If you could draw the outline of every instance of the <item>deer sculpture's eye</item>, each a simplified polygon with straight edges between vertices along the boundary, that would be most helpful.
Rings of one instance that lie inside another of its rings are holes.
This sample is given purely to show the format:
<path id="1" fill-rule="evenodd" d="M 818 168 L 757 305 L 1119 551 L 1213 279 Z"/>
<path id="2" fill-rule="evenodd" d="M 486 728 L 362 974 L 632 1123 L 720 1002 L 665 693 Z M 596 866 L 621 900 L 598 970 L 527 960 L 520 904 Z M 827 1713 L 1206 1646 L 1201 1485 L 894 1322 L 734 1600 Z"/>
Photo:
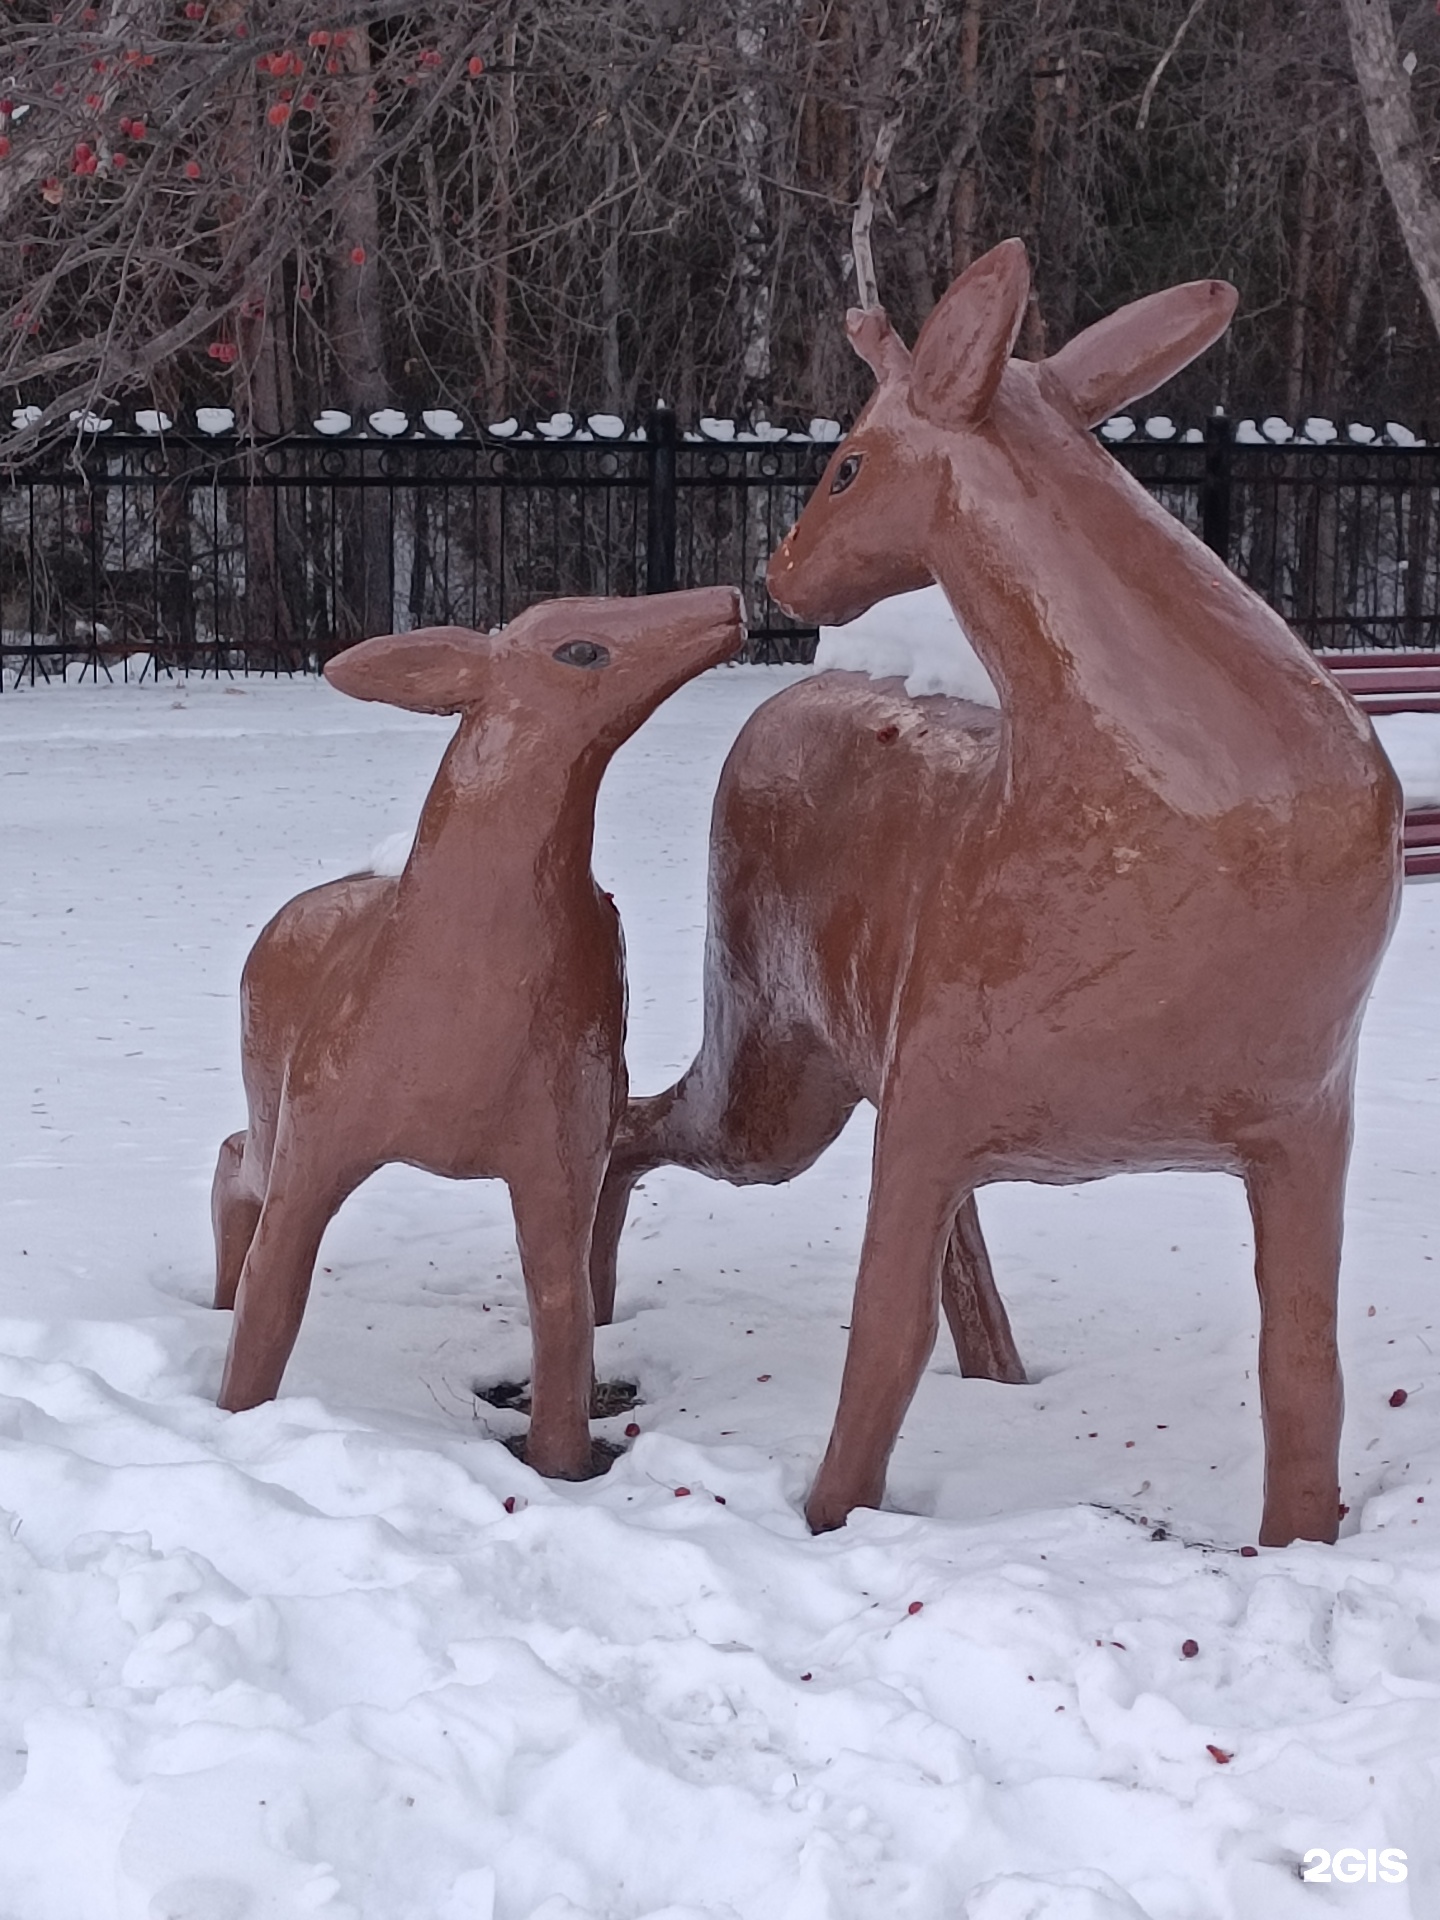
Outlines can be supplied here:
<path id="1" fill-rule="evenodd" d="M 600 669 L 609 664 L 610 653 L 602 644 L 587 640 L 576 640 L 565 644 L 555 650 L 553 657 L 557 662 L 589 669 Z"/>
<path id="2" fill-rule="evenodd" d="M 861 468 L 862 456 L 857 453 L 851 453 L 841 460 L 837 468 L 829 489 L 830 495 L 836 495 L 846 490 L 856 478 Z"/>

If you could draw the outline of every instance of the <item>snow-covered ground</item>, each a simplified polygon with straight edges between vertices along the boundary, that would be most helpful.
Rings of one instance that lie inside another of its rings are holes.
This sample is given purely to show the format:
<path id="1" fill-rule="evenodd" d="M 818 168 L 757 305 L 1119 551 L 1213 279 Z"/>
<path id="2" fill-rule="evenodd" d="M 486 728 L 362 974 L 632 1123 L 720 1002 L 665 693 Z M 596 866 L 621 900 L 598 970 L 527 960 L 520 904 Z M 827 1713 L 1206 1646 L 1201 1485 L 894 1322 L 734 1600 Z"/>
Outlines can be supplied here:
<path id="1" fill-rule="evenodd" d="M 1440 886 L 1412 884 L 1366 1029 L 1342 1322 L 1349 1397 L 1342 1543 L 1252 1553 L 1260 1468 L 1248 1220 L 1236 1182 L 1155 1175 L 1069 1190 L 991 1189 L 981 1206 L 1033 1384 L 966 1383 L 938 1349 L 894 1458 L 890 1509 L 811 1540 L 797 1510 L 833 1411 L 868 1171 L 863 1121 L 793 1187 L 736 1191 L 672 1172 L 646 1182 L 626 1237 L 619 1319 L 598 1338 L 601 1374 L 639 1382 L 638 1439 L 605 1479 L 576 1487 L 538 1481 L 499 1442 L 522 1423 L 475 1400 L 471 1385 L 524 1377 L 526 1321 L 504 1190 L 389 1170 L 356 1195 L 333 1226 L 282 1399 L 239 1417 L 213 1408 L 228 1322 L 209 1309 L 208 1183 L 219 1138 L 241 1123 L 235 983 L 254 930 L 289 893 L 350 868 L 416 812 L 448 725 L 348 702 L 319 683 L 7 691 L 0 705 L 0 1904 L 2 1920 L 1151 1920 L 1432 1917 L 1440 1907 Z M 663 1085 L 696 1043 L 706 821 L 716 768 L 745 713 L 793 674 L 761 668 L 715 672 L 673 700 L 621 755 L 603 793 L 598 865 L 624 911 L 631 957 L 633 1084 Z M 1300 1883 L 1309 1849 L 1359 1849 L 1359 1882 Z M 1407 1881 L 1369 1880 L 1369 1849 L 1404 1849 Z"/>

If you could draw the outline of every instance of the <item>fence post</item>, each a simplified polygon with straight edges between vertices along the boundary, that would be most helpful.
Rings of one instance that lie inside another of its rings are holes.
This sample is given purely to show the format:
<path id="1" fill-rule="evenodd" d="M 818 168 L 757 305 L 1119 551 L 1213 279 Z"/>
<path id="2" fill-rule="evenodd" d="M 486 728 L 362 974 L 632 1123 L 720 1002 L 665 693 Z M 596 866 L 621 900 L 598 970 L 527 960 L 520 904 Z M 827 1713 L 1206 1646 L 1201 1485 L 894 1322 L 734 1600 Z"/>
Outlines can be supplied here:
<path id="1" fill-rule="evenodd" d="M 1202 539 L 1227 565 L 1230 559 L 1231 537 L 1232 423 L 1218 410 L 1204 422 L 1205 455 L 1201 494 Z"/>
<path id="2" fill-rule="evenodd" d="M 646 593 L 662 593 L 674 590 L 677 525 L 677 427 L 674 413 L 662 404 L 649 412 L 646 425 L 648 464 L 648 504 L 646 562 Z"/>

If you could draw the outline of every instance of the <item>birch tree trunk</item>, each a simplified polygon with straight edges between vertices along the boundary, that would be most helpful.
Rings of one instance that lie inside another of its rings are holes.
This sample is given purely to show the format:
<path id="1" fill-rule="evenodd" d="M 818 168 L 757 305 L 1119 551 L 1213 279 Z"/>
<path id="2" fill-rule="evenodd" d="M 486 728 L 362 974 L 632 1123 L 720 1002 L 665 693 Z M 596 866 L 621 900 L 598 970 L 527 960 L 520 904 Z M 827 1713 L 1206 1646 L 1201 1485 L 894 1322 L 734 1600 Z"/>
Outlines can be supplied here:
<path id="1" fill-rule="evenodd" d="M 518 37 L 514 23 L 505 28 L 498 104 L 492 118 L 494 152 L 495 253 L 490 276 L 490 335 L 486 397 L 491 419 L 500 420 L 505 413 L 510 381 L 510 322 L 511 274 L 509 251 L 512 236 L 514 189 L 513 172 L 518 139 L 515 66 Z"/>
<path id="2" fill-rule="evenodd" d="M 1389 0 L 1340 0 L 1370 139 L 1410 259 L 1433 324 L 1440 333 L 1440 206 L 1411 102 L 1409 77 L 1399 55 Z"/>
<path id="3" fill-rule="evenodd" d="M 239 351 L 232 388 L 238 434 L 249 444 L 245 456 L 248 484 L 239 496 L 244 532 L 244 578 L 239 603 L 239 632 L 222 633 L 223 611 L 216 607 L 216 639 L 240 639 L 252 660 L 271 654 L 278 668 L 302 665 L 303 641 L 296 613 L 300 602 L 298 556 L 289 525 L 284 492 L 265 483 L 262 460 L 253 443 L 278 436 L 291 424 L 284 410 L 284 388 L 294 385 L 281 361 L 289 341 L 276 316 L 283 297 L 283 273 L 277 268 L 256 263 L 257 234 L 246 216 L 260 191 L 261 143 L 265 111 L 254 70 L 247 66 L 233 80 L 218 149 L 221 177 L 229 184 L 221 215 L 235 239 L 221 270 L 233 293 L 233 346 Z M 232 30 L 246 21 L 245 0 L 232 0 L 223 15 Z"/>
<path id="4" fill-rule="evenodd" d="M 330 319 L 330 345 L 341 388 L 339 403 L 362 428 L 370 412 L 388 406 L 391 396 L 385 365 L 380 265 L 381 241 L 375 167 L 372 159 L 376 137 L 369 28 L 362 25 L 336 36 L 333 46 L 344 77 L 335 86 L 328 112 L 331 164 L 349 182 L 337 210 L 327 275 Z M 393 626 L 391 503 L 389 489 L 368 485 L 346 502 L 341 531 L 341 576 L 336 600 L 333 645 L 337 650 Z M 369 453 L 361 456 L 369 469 Z"/>
<path id="5" fill-rule="evenodd" d="M 983 0 L 965 0 L 961 26 L 959 93 L 964 104 L 963 151 L 958 160 L 958 173 L 951 201 L 951 272 L 956 275 L 964 271 L 977 256 L 978 173 L 980 42 Z M 937 194 L 937 207 L 943 208 L 943 201 Z"/>
<path id="6" fill-rule="evenodd" d="M 1319 192 L 1318 134 L 1314 126 L 1320 109 L 1316 89 L 1311 88 L 1312 126 L 1304 150 L 1290 292 L 1290 321 L 1285 382 L 1285 418 L 1297 421 L 1307 394 L 1307 351 Z"/>
<path id="7" fill-rule="evenodd" d="M 883 109 L 863 170 L 851 226 L 851 244 L 859 307 L 872 308 L 880 304 L 873 254 L 871 230 L 890 158 L 903 121 L 908 99 L 923 73 L 940 19 L 940 0 L 922 0 L 905 24 L 897 59 L 887 46 L 883 53 L 894 61 L 883 89 Z M 884 20 L 886 39 L 896 34 L 894 21 Z"/>
<path id="8" fill-rule="evenodd" d="M 765 53 L 765 31 L 750 0 L 743 0 L 736 22 L 736 47 L 743 77 L 737 90 L 737 248 L 742 404 L 748 411 L 767 401 L 771 369 L 771 304 L 766 207 L 762 178 L 767 142 L 767 127 L 762 90 L 755 76 Z"/>

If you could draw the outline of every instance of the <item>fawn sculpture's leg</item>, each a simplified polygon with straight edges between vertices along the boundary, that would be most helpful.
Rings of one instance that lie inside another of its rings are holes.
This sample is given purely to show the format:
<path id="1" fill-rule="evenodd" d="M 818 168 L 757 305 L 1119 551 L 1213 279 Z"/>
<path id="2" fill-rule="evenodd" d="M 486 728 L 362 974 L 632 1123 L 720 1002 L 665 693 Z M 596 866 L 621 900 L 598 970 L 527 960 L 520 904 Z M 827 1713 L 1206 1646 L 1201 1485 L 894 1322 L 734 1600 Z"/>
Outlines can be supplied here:
<path id="1" fill-rule="evenodd" d="M 211 1206 L 216 1252 L 216 1277 L 213 1303 L 216 1309 L 233 1309 L 245 1256 L 249 1249 L 261 1211 L 261 1198 L 244 1185 L 242 1169 L 247 1133 L 241 1132 L 228 1137 L 220 1148 L 212 1188 Z"/>
<path id="2" fill-rule="evenodd" d="M 879 1506 L 883 1497 L 888 1459 L 934 1343 L 938 1324 L 941 1261 L 956 1212 L 955 1189 L 912 1129 L 903 1148 L 882 1109 L 877 1134 L 869 1208 L 855 1292 L 850 1335 L 836 1416 L 828 1446 L 805 1508 L 813 1532 L 839 1527 L 855 1506 Z"/>
<path id="3" fill-rule="evenodd" d="M 235 1303 L 235 1314 L 218 1403 L 227 1411 L 240 1411 L 275 1397 L 299 1330 L 323 1233 L 330 1219 L 370 1169 L 342 1178 L 331 1167 L 311 1165 L 296 1149 L 295 1136 L 282 1117 L 267 1190 L 241 1273 Z"/>
<path id="4" fill-rule="evenodd" d="M 613 1314 L 618 1245 L 634 1186 L 644 1174 L 664 1165 L 678 1165 L 737 1185 L 786 1183 L 811 1166 L 841 1132 L 859 1098 L 824 1045 L 810 1033 L 773 1034 L 761 1019 L 749 1020 L 732 1006 L 722 1024 L 722 1041 L 708 1031 L 699 1056 L 675 1086 L 658 1095 L 630 1101 L 618 1131 L 597 1212 L 591 1258 L 591 1278 L 597 1324 L 608 1324 Z"/>
<path id="5" fill-rule="evenodd" d="M 1338 1460 L 1343 1404 L 1335 1322 L 1351 1117 L 1347 1099 L 1340 1109 L 1316 1114 L 1249 1150 L 1245 1176 L 1254 1226 L 1261 1323 L 1258 1366 L 1265 1450 L 1265 1492 L 1259 1539 L 1265 1545 L 1285 1545 L 1298 1538 L 1330 1542 L 1336 1538 L 1339 1520 Z"/>
<path id="6" fill-rule="evenodd" d="M 535 1471 L 551 1478 L 584 1479 L 594 1472 L 588 1414 L 593 1380 L 593 1315 L 589 1273 L 589 1253 L 602 1169 L 561 1154 L 535 1154 L 508 1180 L 530 1316 L 532 1346 L 531 1417 L 524 1458 Z"/>
<path id="7" fill-rule="evenodd" d="M 596 1326 L 612 1323 L 618 1276 L 618 1248 L 634 1187 L 659 1161 L 612 1157 L 600 1193 L 591 1240 L 590 1276 L 594 1321 Z"/>
<path id="8" fill-rule="evenodd" d="M 988 1379 L 1007 1384 L 1025 1384 L 1026 1376 L 1003 1302 L 997 1289 L 973 1194 L 957 1210 L 944 1255 L 941 1279 L 942 1303 L 964 1377 Z"/>

